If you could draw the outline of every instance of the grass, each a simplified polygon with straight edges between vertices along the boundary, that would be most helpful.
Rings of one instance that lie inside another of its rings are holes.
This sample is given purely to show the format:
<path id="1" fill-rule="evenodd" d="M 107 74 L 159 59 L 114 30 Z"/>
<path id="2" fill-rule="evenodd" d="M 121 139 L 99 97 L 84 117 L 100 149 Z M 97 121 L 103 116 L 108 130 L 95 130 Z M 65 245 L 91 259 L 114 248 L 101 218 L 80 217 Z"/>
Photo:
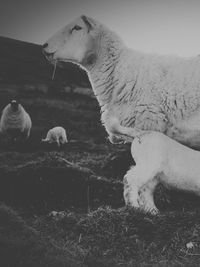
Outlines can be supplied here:
<path id="1" fill-rule="evenodd" d="M 82 235 L 82 244 L 90 248 L 91 255 L 101 258 L 103 257 L 106 263 L 106 259 L 114 259 L 113 266 L 127 263 L 137 266 L 142 265 L 144 261 L 153 264 L 158 264 L 164 260 L 169 264 L 175 262 L 182 264 L 190 254 L 186 248 L 186 244 L 192 241 L 195 245 L 195 249 L 190 253 L 199 254 L 199 238 L 197 234 L 199 227 L 194 226 L 194 221 L 199 221 L 199 215 L 190 214 L 190 221 L 186 214 L 173 213 L 162 216 L 153 217 L 150 215 L 135 211 L 132 209 L 127 209 L 113 210 L 109 208 L 103 209 L 101 208 L 90 214 L 84 219 L 78 222 L 77 227 Z M 191 236 L 191 228 L 193 232 Z M 195 264 L 200 262 L 198 260 Z"/>
<path id="2" fill-rule="evenodd" d="M 58 247 L 51 241 L 41 236 L 38 231 L 27 225 L 25 221 L 18 216 L 14 211 L 7 207 L 1 204 L 0 209 L 0 258 L 1 266 L 8 267 L 14 266 L 27 267 L 54 267 L 61 266 L 59 267 L 69 266 L 73 267 L 80 266 L 81 261 L 77 259 L 77 254 L 75 260 L 72 253 L 66 249 Z"/>
<path id="3" fill-rule="evenodd" d="M 87 214 L 77 211 L 65 211 L 65 216 L 60 218 L 48 216 L 33 218 L 28 222 L 44 234 L 44 233 L 52 238 L 56 244 L 63 248 L 70 245 L 75 248 L 74 253 L 82 257 L 82 262 L 87 266 L 199 266 L 200 262 L 200 249 L 199 247 L 200 243 L 199 232 L 200 228 L 199 223 L 200 216 L 198 211 L 188 212 L 171 212 L 155 216 L 148 214 L 129 208 L 112 209 L 109 207 L 101 207 L 96 210 L 92 211 Z M 192 242 L 193 248 L 187 248 L 187 244 Z"/>
<path id="4" fill-rule="evenodd" d="M 134 164 L 129 151 L 129 146 L 114 146 L 107 141 L 106 133 L 100 122 L 99 109 L 96 100 L 76 94 L 68 94 L 64 97 L 54 97 L 47 95 L 26 95 L 18 89 L 17 97 L 29 113 L 33 122 L 33 126 L 30 138 L 26 143 L 13 145 L 4 140 L 0 139 L 0 201 L 5 204 L 0 205 L 0 266 L 7 267 L 84 266 L 111 266 L 115 267 L 122 266 L 200 266 L 200 241 L 199 237 L 200 225 L 200 199 L 192 195 L 170 190 L 160 186 L 156 189 L 155 201 L 161 212 L 158 216 L 153 216 L 131 208 L 124 207 L 122 179 L 130 165 Z M 61 125 L 66 129 L 70 142 L 60 149 L 56 147 L 42 144 L 40 140 L 46 135 L 48 129 L 57 125 Z M 0 90 L 0 110 L 4 107 L 14 93 L 9 91 Z M 192 248 L 186 247 L 191 241 Z M 52 211 L 59 212 L 52 215 Z M 10 89 L 15 90 L 15 86 Z"/>

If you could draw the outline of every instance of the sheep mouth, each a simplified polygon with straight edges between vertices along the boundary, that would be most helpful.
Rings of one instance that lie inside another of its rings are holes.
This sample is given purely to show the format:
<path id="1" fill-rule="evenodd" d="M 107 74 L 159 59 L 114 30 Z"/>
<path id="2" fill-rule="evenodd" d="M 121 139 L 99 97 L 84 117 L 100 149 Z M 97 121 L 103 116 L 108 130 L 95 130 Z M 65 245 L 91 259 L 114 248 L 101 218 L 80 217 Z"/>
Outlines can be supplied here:
<path id="1" fill-rule="evenodd" d="M 51 78 L 53 81 L 54 79 L 57 66 L 57 59 L 54 58 L 54 56 L 55 52 L 50 53 L 46 52 L 43 48 L 42 50 L 42 53 L 47 61 L 51 64 L 53 65 L 53 70 Z"/>
<path id="2" fill-rule="evenodd" d="M 48 52 L 44 50 L 46 49 L 42 49 L 42 53 L 45 57 L 50 58 L 48 57 L 53 57 L 54 53 L 55 55 L 55 51 L 53 52 Z"/>
<path id="3" fill-rule="evenodd" d="M 56 63 L 56 65 L 60 67 L 63 67 L 65 62 L 64 60 L 57 58 L 54 57 L 55 52 L 53 53 L 49 53 L 49 54 L 45 52 L 45 53 L 43 52 L 42 52 L 45 58 L 51 65 L 55 65 L 55 61 Z"/>
<path id="4" fill-rule="evenodd" d="M 42 53 L 45 58 L 50 64 L 55 65 L 55 61 L 56 63 L 56 65 L 60 67 L 64 67 L 65 65 L 65 63 L 72 62 L 73 62 L 72 60 L 63 58 L 59 58 L 55 57 L 55 55 L 56 51 L 50 53 L 45 51 L 46 50 L 42 49 Z"/>
<path id="5" fill-rule="evenodd" d="M 46 52 L 43 48 L 42 51 L 43 56 L 44 54 L 45 59 L 46 59 L 50 62 L 55 61 L 54 56 L 55 52 Z"/>
<path id="6" fill-rule="evenodd" d="M 51 79 L 54 80 L 57 67 L 64 68 L 66 63 L 70 63 L 69 62 L 73 63 L 72 61 L 64 59 L 59 58 L 55 58 L 55 52 L 57 51 L 50 53 L 47 52 L 43 49 L 42 48 L 42 53 L 47 61 L 52 65 L 53 65 L 53 70 Z"/>

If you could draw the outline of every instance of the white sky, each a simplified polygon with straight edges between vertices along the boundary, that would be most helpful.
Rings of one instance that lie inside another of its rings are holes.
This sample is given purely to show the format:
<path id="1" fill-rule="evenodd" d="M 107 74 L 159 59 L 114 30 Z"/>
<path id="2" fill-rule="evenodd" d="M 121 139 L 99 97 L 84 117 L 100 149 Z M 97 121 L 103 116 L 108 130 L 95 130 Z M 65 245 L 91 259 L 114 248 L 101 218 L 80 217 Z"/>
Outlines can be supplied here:
<path id="1" fill-rule="evenodd" d="M 44 43 L 57 30 L 67 24 L 80 15 L 83 14 L 93 17 L 102 22 L 118 33 L 128 46 L 141 51 L 163 54 L 175 54 L 183 56 L 195 56 L 200 54 L 200 0 L 97 0 L 17 0 L 3 0 L 0 9 L 0 35 L 40 44 Z"/>

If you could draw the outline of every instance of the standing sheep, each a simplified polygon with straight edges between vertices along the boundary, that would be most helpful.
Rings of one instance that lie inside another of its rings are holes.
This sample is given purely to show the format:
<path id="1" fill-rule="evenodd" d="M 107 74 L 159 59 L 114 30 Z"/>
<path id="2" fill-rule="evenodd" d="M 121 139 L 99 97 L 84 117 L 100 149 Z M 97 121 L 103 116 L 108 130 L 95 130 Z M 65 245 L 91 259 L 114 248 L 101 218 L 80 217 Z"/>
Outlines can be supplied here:
<path id="1" fill-rule="evenodd" d="M 146 54 L 127 48 L 119 37 L 112 31 L 102 24 L 95 20 L 85 16 L 81 16 L 65 27 L 58 32 L 43 45 L 43 51 L 48 60 L 55 64 L 60 61 L 77 64 L 87 71 L 93 90 L 101 107 L 102 117 L 102 121 L 109 135 L 111 141 L 114 142 L 122 140 L 130 142 L 142 130 L 146 131 L 150 130 L 162 132 L 176 140 L 187 145 L 196 147 L 200 145 L 200 57 L 188 58 L 182 58 L 170 56 L 162 56 Z"/>
<path id="2" fill-rule="evenodd" d="M 58 127 L 55 127 L 49 130 L 45 139 L 42 139 L 42 142 L 46 142 L 51 144 L 52 143 L 57 143 L 58 147 L 62 144 L 63 145 L 67 143 L 68 142 L 66 132 L 64 128 L 62 127 L 56 126 Z"/>
<path id="3" fill-rule="evenodd" d="M 13 141 L 20 140 L 25 140 L 29 138 L 30 133 L 32 125 L 32 123 L 31 119 L 29 115 L 22 106 L 22 105 L 17 102 L 16 100 L 12 100 L 3 110 L 0 122 L 0 133 L 5 136 L 12 139 Z"/>
<path id="4" fill-rule="evenodd" d="M 124 178 L 124 197 L 126 204 L 154 213 L 159 212 L 154 203 L 154 191 L 158 183 L 161 183 L 166 186 L 194 193 L 200 196 L 200 152 L 187 147 L 181 144 L 161 133 L 157 132 L 151 132 L 143 135 L 139 138 L 135 138 L 131 146 L 131 152 L 136 164 L 127 173 Z"/>

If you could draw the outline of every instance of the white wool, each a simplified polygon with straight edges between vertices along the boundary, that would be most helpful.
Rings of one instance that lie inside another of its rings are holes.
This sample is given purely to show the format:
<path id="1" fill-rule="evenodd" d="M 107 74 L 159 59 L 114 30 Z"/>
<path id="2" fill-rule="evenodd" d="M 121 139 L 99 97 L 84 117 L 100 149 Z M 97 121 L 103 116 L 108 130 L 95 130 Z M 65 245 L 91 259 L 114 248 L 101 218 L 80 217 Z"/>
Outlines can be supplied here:
<path id="1" fill-rule="evenodd" d="M 66 132 L 64 128 L 59 126 L 55 127 L 49 130 L 45 139 L 41 140 L 44 142 L 51 143 L 57 143 L 58 147 L 59 146 L 62 144 L 64 144 L 68 142 Z"/>
<path id="2" fill-rule="evenodd" d="M 16 130 L 26 139 L 29 137 L 32 125 L 32 123 L 31 119 L 29 115 L 25 110 L 21 104 L 18 104 L 18 109 L 17 111 L 13 111 L 12 107 L 11 109 L 11 104 L 9 104 L 3 109 L 0 123 L 0 130 L 1 134 L 5 135 L 9 135 L 10 131 L 15 130 Z"/>
<path id="3" fill-rule="evenodd" d="M 87 18 L 88 22 L 92 26 L 89 28 L 83 19 L 79 18 L 68 25 L 48 40 L 48 46 L 45 50 L 49 53 L 54 52 L 52 60 L 63 61 L 70 61 L 79 65 L 87 71 L 93 90 L 101 107 L 102 115 L 102 121 L 108 133 L 112 138 L 113 134 L 127 141 L 131 141 L 124 133 L 125 129 L 121 131 L 110 126 L 111 119 L 116 118 L 121 126 L 131 127 L 136 129 L 160 131 L 177 140 L 188 145 L 200 145 L 200 57 L 188 58 L 183 58 L 172 56 L 162 56 L 146 54 L 127 48 L 117 35 L 102 24 L 91 18 Z M 82 29 L 77 31 L 69 32 L 76 25 L 80 25 Z M 110 131 L 110 128 L 115 131 Z"/>
<path id="4" fill-rule="evenodd" d="M 159 212 L 155 206 L 153 196 L 154 191 L 157 184 L 161 183 L 167 186 L 194 193 L 200 196 L 200 152 L 191 149 L 181 144 L 161 133 L 157 132 L 150 132 L 143 135 L 139 138 L 135 138 L 131 147 L 131 152 L 136 164 L 127 173 L 124 178 L 124 196 L 126 204 L 146 210 L 154 213 Z"/>

